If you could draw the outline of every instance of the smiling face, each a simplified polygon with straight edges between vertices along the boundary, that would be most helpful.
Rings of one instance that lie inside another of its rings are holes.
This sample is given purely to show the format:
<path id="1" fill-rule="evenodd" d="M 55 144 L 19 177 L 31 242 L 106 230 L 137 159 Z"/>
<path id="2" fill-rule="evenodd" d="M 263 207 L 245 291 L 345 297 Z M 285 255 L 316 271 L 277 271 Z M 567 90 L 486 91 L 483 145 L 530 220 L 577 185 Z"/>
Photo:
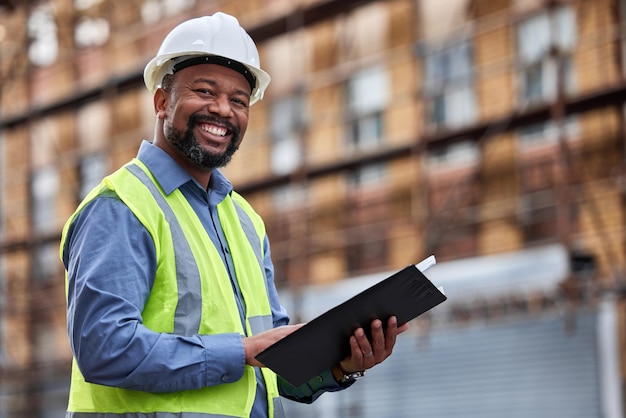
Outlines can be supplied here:
<path id="1" fill-rule="evenodd" d="M 229 68 L 213 64 L 200 64 L 183 69 L 164 80 L 163 87 L 158 89 L 154 97 L 155 107 L 159 120 L 155 133 L 154 144 L 163 149 L 203 184 L 207 185 L 211 170 L 226 165 L 241 143 L 247 127 L 250 96 L 250 85 L 242 75 Z"/>

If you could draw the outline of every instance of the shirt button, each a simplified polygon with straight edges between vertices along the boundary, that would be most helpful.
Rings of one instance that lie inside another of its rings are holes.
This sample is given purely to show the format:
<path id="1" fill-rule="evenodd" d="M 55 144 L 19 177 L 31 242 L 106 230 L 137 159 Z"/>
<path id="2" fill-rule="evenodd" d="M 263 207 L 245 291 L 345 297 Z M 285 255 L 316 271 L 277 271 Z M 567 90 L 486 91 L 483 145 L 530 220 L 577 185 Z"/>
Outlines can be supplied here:
<path id="1" fill-rule="evenodd" d="M 229 380 L 229 376 L 226 374 L 221 377 L 222 382 L 228 382 Z"/>

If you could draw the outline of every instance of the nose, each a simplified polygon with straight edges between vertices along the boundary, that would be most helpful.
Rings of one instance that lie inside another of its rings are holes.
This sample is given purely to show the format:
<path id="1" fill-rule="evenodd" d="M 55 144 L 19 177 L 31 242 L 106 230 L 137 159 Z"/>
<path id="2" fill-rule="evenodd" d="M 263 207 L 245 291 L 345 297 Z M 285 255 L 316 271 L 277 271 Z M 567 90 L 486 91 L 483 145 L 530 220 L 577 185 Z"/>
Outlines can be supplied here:
<path id="1" fill-rule="evenodd" d="M 215 97 L 210 102 L 208 106 L 209 112 L 226 118 L 232 116 L 232 109 L 229 98 L 224 95 L 219 96 Z"/>

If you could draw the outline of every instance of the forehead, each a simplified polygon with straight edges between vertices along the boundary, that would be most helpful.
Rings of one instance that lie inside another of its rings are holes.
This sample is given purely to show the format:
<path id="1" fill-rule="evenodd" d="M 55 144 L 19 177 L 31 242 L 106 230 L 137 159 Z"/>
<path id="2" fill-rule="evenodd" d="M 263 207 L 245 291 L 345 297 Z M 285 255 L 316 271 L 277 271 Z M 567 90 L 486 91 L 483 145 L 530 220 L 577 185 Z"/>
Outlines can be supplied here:
<path id="1" fill-rule="evenodd" d="M 244 76 L 238 72 L 230 68 L 215 64 L 198 64 L 182 69 L 175 74 L 182 81 L 189 83 L 202 83 L 213 84 L 219 87 L 240 90 L 247 94 L 251 94 L 250 85 Z"/>

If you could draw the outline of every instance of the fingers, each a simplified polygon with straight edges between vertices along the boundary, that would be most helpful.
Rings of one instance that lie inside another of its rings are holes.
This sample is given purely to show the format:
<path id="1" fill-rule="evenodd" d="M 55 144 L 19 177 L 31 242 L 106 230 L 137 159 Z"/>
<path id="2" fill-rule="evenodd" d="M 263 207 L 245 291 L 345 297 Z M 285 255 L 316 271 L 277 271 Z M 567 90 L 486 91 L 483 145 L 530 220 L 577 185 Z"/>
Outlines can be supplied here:
<path id="1" fill-rule="evenodd" d="M 397 328 L 397 334 L 400 334 L 408 330 L 409 329 L 409 325 L 408 323 L 404 323 L 403 325 Z"/>
<path id="2" fill-rule="evenodd" d="M 351 351 L 351 355 L 347 358 L 340 362 L 342 369 L 348 372 L 362 371 L 373 367 L 376 363 L 376 359 L 371 345 L 362 328 L 358 328 L 350 338 L 349 340 Z"/>
<path id="3" fill-rule="evenodd" d="M 360 363 L 362 370 L 373 367 L 376 363 L 380 355 L 380 348 L 377 352 L 375 349 L 374 339 L 370 343 L 363 329 L 360 328 L 355 331 L 353 338 L 355 342 L 355 345 L 351 346 L 353 355 L 357 363 Z"/>
<path id="4" fill-rule="evenodd" d="M 388 319 L 386 332 L 383 328 L 381 320 L 377 319 L 371 322 L 371 339 L 368 338 L 362 328 L 358 328 L 350 338 L 351 355 L 340 362 L 342 369 L 350 372 L 369 369 L 382 362 L 391 355 L 396 342 L 397 335 L 407 330 L 409 326 L 406 323 L 399 327 L 397 326 L 397 317 L 393 316 Z"/>
<path id="5" fill-rule="evenodd" d="M 246 364 L 253 366 L 262 367 L 263 365 L 256 359 L 256 355 L 274 343 L 292 333 L 304 325 L 305 324 L 299 324 L 295 325 L 287 325 L 271 329 L 252 336 L 248 337 L 242 339 Z"/>
<path id="6" fill-rule="evenodd" d="M 384 333 L 382 323 L 380 320 L 376 319 L 377 320 L 372 321 L 371 328 L 371 332 L 372 338 L 371 343 L 373 352 L 373 356 L 376 364 L 381 362 L 388 356 L 386 346 L 387 340 Z"/>
<path id="7" fill-rule="evenodd" d="M 386 359 L 392 352 L 396 342 L 396 338 L 399 332 L 404 332 L 408 327 L 408 325 L 402 327 L 400 331 L 397 325 L 397 321 L 396 317 L 391 317 L 388 321 L 386 333 L 383 328 L 382 321 L 378 319 L 371 322 L 371 339 L 369 341 L 362 328 L 357 329 L 354 334 L 355 344 L 351 346 L 353 354 L 362 361 L 364 368 L 370 368 Z"/>

